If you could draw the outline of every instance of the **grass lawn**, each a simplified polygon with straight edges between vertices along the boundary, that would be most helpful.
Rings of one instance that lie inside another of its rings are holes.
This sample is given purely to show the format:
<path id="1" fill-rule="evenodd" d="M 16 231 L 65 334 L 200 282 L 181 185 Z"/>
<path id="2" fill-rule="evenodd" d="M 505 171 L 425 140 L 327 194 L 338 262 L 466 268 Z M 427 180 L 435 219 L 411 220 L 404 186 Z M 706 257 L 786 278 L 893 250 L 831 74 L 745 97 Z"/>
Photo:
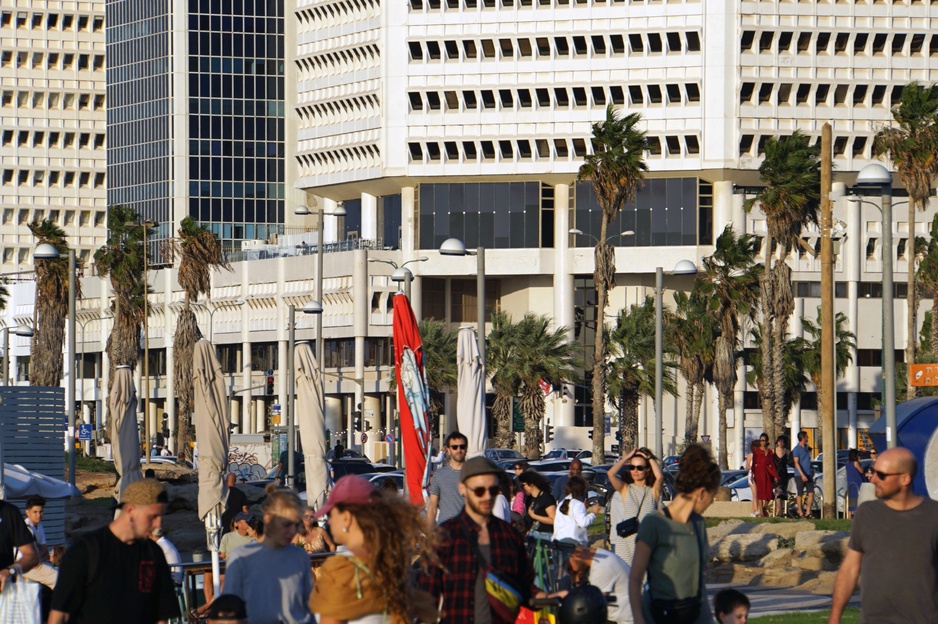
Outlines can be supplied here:
<path id="1" fill-rule="evenodd" d="M 817 612 L 781 614 L 779 615 L 761 616 L 763 617 L 755 616 L 751 618 L 761 624 L 826 624 L 830 611 L 819 611 Z M 859 622 L 860 610 L 855 608 L 847 608 L 841 620 L 842 624 L 855 624 Z"/>

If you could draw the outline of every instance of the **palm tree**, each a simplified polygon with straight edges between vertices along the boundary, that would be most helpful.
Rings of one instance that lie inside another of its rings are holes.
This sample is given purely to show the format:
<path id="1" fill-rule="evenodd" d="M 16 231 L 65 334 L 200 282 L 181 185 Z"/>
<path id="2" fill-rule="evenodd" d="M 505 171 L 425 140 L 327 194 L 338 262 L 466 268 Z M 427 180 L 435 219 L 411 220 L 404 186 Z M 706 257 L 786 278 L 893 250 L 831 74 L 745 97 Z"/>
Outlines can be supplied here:
<path id="1" fill-rule="evenodd" d="M 909 193 L 908 213 L 909 217 L 910 249 L 915 235 L 916 208 L 924 211 L 932 191 L 932 181 L 938 173 L 938 85 L 922 86 L 913 82 L 903 88 L 899 105 L 892 110 L 895 125 L 882 128 L 874 137 L 873 150 L 876 156 L 886 155 L 895 165 L 898 177 Z M 915 268 L 914 255 L 910 253 L 908 267 L 908 322 L 907 329 L 906 362 L 915 362 L 915 337 L 917 326 L 917 306 L 914 299 L 915 287 Z M 908 385 L 907 393 L 908 399 L 915 398 L 915 387 Z"/>
<path id="2" fill-rule="evenodd" d="M 620 311 L 615 326 L 608 334 L 610 357 L 606 367 L 610 398 L 619 413 L 620 449 L 635 448 L 638 440 L 638 406 L 642 396 L 654 397 L 656 357 L 655 350 L 655 300 L 649 295 L 642 304 L 636 304 Z M 673 362 L 664 362 L 662 390 L 674 396 L 677 391 Z M 673 352 L 673 348 L 668 343 L 667 350 Z"/>
<path id="3" fill-rule="evenodd" d="M 697 441 L 700 412 L 703 401 L 705 381 L 710 377 L 715 353 L 715 320 L 709 309 L 709 301 L 696 283 L 690 294 L 678 290 L 674 295 L 676 307 L 666 332 L 672 341 L 679 361 L 680 372 L 687 382 L 685 420 L 685 445 Z"/>
<path id="4" fill-rule="evenodd" d="M 430 394 L 430 408 L 431 430 L 436 430 L 439 417 L 443 405 L 440 397 L 446 392 L 456 387 L 458 379 L 457 364 L 457 347 L 458 333 L 449 327 L 445 322 L 434 319 L 422 319 L 418 324 L 418 329 L 423 346 L 424 362 L 427 378 L 427 383 Z"/>
<path id="5" fill-rule="evenodd" d="M 761 285 L 762 334 L 765 338 L 761 345 L 763 361 L 770 364 L 764 367 L 762 381 L 759 386 L 763 413 L 763 429 L 774 439 L 779 422 L 784 424 L 785 384 L 785 346 L 788 340 L 788 321 L 794 310 L 794 296 L 792 290 L 791 270 L 786 261 L 794 245 L 798 243 L 802 229 L 807 224 L 817 222 L 817 212 L 820 195 L 820 172 L 819 147 L 810 145 L 808 137 L 798 131 L 789 136 L 769 139 L 766 143 L 764 160 L 760 167 L 760 179 L 767 185 L 762 191 L 743 205 L 748 212 L 758 204 L 766 218 L 767 233 L 763 247 L 766 260 Z M 779 250 L 778 260 L 772 264 L 776 244 Z"/>
<path id="6" fill-rule="evenodd" d="M 802 338 L 798 337 L 786 340 L 782 348 L 782 391 L 779 397 L 779 407 L 781 411 L 783 420 L 787 420 L 792 406 L 798 401 L 805 390 L 809 380 L 802 361 L 806 346 L 806 341 Z M 757 325 L 751 329 L 752 340 L 756 348 L 749 351 L 749 364 L 752 368 L 747 374 L 747 382 L 758 387 L 761 396 L 762 385 L 765 381 L 763 364 L 762 335 L 761 327 Z"/>
<path id="7" fill-rule="evenodd" d="M 58 386 L 63 376 L 63 358 L 66 317 L 68 313 L 69 291 L 69 249 L 64 231 L 50 219 L 28 223 L 29 229 L 39 242 L 52 244 L 60 255 L 56 259 L 36 259 L 36 329 L 32 339 L 30 377 L 31 384 L 41 386 Z M 80 285 L 76 279 L 76 299 L 80 297 Z"/>
<path id="8" fill-rule="evenodd" d="M 918 282 L 931 293 L 932 301 L 932 318 L 938 308 L 938 214 L 932 220 L 930 237 L 918 269 Z M 933 357 L 938 353 L 938 323 L 931 322 L 928 338 L 929 349 Z"/>
<path id="9" fill-rule="evenodd" d="M 513 368 L 514 362 L 514 347 L 516 336 L 515 326 L 508 315 L 502 312 L 494 312 L 491 317 L 491 329 L 486 341 L 486 371 L 490 377 L 495 394 L 492 409 L 493 420 L 495 424 L 494 443 L 497 448 L 513 448 L 515 441 L 512 428 L 512 400 L 518 393 L 520 382 Z"/>
<path id="10" fill-rule="evenodd" d="M 751 234 L 743 234 L 738 237 L 729 223 L 716 241 L 714 254 L 704 259 L 705 273 L 697 282 L 704 295 L 708 298 L 709 311 L 717 323 L 713 372 L 713 380 L 719 395 L 719 433 L 720 437 L 719 462 L 725 470 L 728 466 L 727 423 L 726 413 L 733 400 L 733 396 L 737 380 L 737 364 L 740 357 L 740 333 L 741 319 L 754 318 L 759 302 L 759 279 L 763 266 L 755 262 L 759 240 Z"/>
<path id="11" fill-rule="evenodd" d="M 188 454 L 190 435 L 190 414 L 193 408 L 192 366 L 195 343 L 202 337 L 191 304 L 198 301 L 200 294 L 210 295 L 211 285 L 211 272 L 222 268 L 232 270 L 225 257 L 218 237 L 205 226 L 198 225 L 190 215 L 183 219 L 177 232 L 178 238 L 171 245 L 172 257 L 179 256 L 178 280 L 185 293 L 184 307 L 179 315 L 173 341 L 174 357 L 174 376 L 177 404 L 177 455 L 182 458 Z"/>
<path id="12" fill-rule="evenodd" d="M 607 242 L 608 226 L 626 202 L 633 200 L 636 192 L 642 186 L 647 168 L 643 155 L 646 144 L 646 133 L 638 129 L 642 117 L 636 113 L 621 116 L 611 104 L 607 107 L 605 121 L 592 125 L 592 153 L 587 155 L 579 170 L 578 180 L 590 180 L 602 212 L 599 237 L 595 249 L 594 280 L 597 296 L 592 385 L 593 443 L 593 461 L 598 465 L 604 458 L 606 346 L 604 340 L 603 321 L 607 304 L 607 294 L 615 285 L 616 272 L 614 250 Z"/>
<path id="13" fill-rule="evenodd" d="M 805 340 L 801 362 L 805 371 L 810 377 L 817 390 L 818 396 L 818 405 L 822 405 L 821 362 L 821 307 L 817 308 L 817 320 L 813 321 L 807 318 L 802 318 L 802 325 L 805 332 L 808 336 Z M 835 345 L 834 365 L 835 369 L 835 379 L 842 378 L 847 366 L 853 361 L 853 355 L 856 349 L 856 336 L 847 329 L 848 319 L 843 313 L 837 312 L 834 319 Z M 818 418 L 818 440 L 823 440 L 822 432 L 823 420 Z M 832 404 L 837 405 L 835 400 Z"/>

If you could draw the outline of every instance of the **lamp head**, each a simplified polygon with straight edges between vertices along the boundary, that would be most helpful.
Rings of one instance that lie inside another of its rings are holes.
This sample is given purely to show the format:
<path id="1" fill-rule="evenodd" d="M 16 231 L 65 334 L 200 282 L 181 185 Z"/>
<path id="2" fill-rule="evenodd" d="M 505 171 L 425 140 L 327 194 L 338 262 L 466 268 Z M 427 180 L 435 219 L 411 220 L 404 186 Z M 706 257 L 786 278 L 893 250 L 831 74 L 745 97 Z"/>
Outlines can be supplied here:
<path id="1" fill-rule="evenodd" d="M 583 231 L 578 228 L 571 228 L 568 230 L 569 234 L 578 235 L 582 235 Z"/>
<path id="2" fill-rule="evenodd" d="M 405 267 L 395 268 L 390 277 L 391 281 L 398 283 L 412 281 L 413 279 L 413 275 L 411 271 Z"/>
<path id="3" fill-rule="evenodd" d="M 441 255 L 458 256 L 463 256 L 467 255 L 467 250 L 464 243 L 460 240 L 455 238 L 448 238 L 441 245 L 439 251 Z"/>
<path id="4" fill-rule="evenodd" d="M 59 258 L 60 255 L 57 249 L 51 243 L 42 243 L 37 246 L 34 252 L 34 258 L 44 260 L 53 260 Z"/>
<path id="5" fill-rule="evenodd" d="M 621 231 L 620 236 L 627 237 L 636 235 L 634 230 L 626 230 L 622 232 Z"/>
<path id="6" fill-rule="evenodd" d="M 341 217 L 347 215 L 347 211 L 344 205 L 344 201 L 338 201 L 334 210 L 329 213 L 332 216 Z"/>
<path id="7" fill-rule="evenodd" d="M 686 260 L 680 260 L 675 266 L 671 273 L 673 275 L 696 275 L 698 271 L 697 266 L 693 262 Z"/>
<path id="8" fill-rule="evenodd" d="M 294 214 L 298 216 L 307 216 L 311 214 L 310 210 L 307 206 L 303 205 L 298 205 L 294 210 Z"/>
<path id="9" fill-rule="evenodd" d="M 323 307 L 319 301 L 310 301 L 305 304 L 302 309 L 303 313 L 308 314 L 323 314 Z"/>
<path id="10" fill-rule="evenodd" d="M 856 182 L 857 186 L 891 186 L 892 182 L 892 175 L 883 165 L 876 163 L 872 163 L 862 168 L 857 175 Z"/>
<path id="11" fill-rule="evenodd" d="M 25 337 L 31 337 L 35 334 L 33 328 L 27 325 L 21 324 L 13 329 L 13 333 L 18 336 Z"/>

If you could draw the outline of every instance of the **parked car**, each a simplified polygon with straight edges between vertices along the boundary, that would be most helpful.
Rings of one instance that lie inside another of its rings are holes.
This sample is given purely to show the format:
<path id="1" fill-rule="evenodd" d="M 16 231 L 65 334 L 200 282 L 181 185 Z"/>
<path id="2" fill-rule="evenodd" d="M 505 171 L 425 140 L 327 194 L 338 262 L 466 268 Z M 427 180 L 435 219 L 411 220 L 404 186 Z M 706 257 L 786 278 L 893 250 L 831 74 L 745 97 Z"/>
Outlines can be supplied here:
<path id="1" fill-rule="evenodd" d="M 378 489 L 386 478 L 392 478 L 400 491 L 404 490 L 404 475 L 402 471 L 395 471 L 391 472 L 366 473 L 360 476 L 367 479 Z"/>
<path id="2" fill-rule="evenodd" d="M 585 463 L 592 463 L 592 450 L 584 450 L 579 452 L 575 457 Z M 618 458 L 618 454 L 611 452 L 604 452 L 604 462 L 609 463 L 614 463 Z"/>
<path id="3" fill-rule="evenodd" d="M 384 473 L 397 471 L 395 467 L 383 464 L 374 464 L 363 459 L 344 459 L 330 461 L 330 467 L 333 479 L 337 480 L 343 476 L 350 474 L 354 474 L 361 475 L 373 473 Z"/>
<path id="4" fill-rule="evenodd" d="M 496 463 L 509 461 L 514 462 L 526 460 L 526 459 L 519 451 L 514 449 L 497 448 L 495 449 L 486 449 L 484 452 L 484 456 Z"/>
<path id="5" fill-rule="evenodd" d="M 726 470 L 722 472 L 721 482 L 721 486 L 727 487 L 731 484 L 739 480 L 740 478 L 748 476 L 748 471 L 744 470 Z"/>
<path id="6" fill-rule="evenodd" d="M 355 449 L 346 449 L 343 453 L 342 459 L 363 459 L 367 461 L 372 461 L 364 455 L 359 451 Z M 334 457 L 334 448 L 328 451 L 325 456 L 328 461 L 331 461 Z"/>
<path id="7" fill-rule="evenodd" d="M 540 458 L 541 461 L 552 460 L 561 460 L 577 458 L 583 451 L 580 449 L 572 449 L 556 448 L 543 455 Z"/>

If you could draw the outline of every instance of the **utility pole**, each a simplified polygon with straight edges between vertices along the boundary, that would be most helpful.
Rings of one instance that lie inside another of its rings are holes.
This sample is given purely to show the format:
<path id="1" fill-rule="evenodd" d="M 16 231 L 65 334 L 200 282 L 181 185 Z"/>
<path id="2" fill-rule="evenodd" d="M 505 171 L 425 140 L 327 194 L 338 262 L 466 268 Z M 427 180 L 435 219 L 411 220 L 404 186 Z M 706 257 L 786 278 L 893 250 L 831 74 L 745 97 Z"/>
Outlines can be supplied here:
<path id="1" fill-rule="evenodd" d="M 820 416 L 823 427 L 822 443 L 823 451 L 823 473 L 826 477 L 823 486 L 823 517 L 836 518 L 836 421 L 836 397 L 834 351 L 833 248 L 831 233 L 833 217 L 830 195 L 832 186 L 832 129 L 830 123 L 825 123 L 822 129 L 821 146 L 821 217 L 820 221 L 821 247 L 821 385 L 819 389 L 820 404 Z"/>

